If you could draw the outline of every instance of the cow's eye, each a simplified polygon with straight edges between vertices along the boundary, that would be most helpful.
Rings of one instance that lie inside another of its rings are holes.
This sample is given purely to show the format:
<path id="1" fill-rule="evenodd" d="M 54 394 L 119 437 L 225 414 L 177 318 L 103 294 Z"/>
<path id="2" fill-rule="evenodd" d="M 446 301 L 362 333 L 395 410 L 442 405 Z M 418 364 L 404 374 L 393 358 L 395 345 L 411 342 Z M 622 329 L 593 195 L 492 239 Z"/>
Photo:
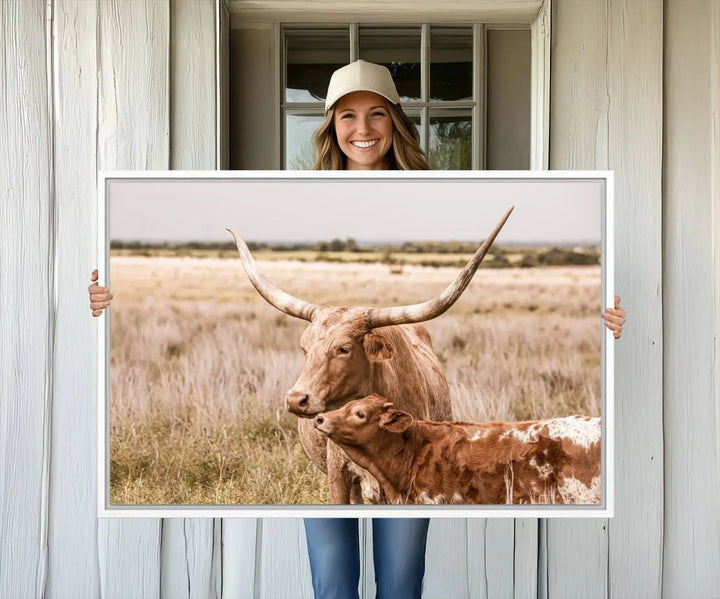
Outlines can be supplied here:
<path id="1" fill-rule="evenodd" d="M 365 414 L 363 412 L 359 411 L 355 413 L 359 419 L 365 419 Z"/>
<path id="2" fill-rule="evenodd" d="M 342 346 L 338 348 L 338 353 L 345 355 L 349 354 L 351 350 L 351 348 L 347 346 Z"/>

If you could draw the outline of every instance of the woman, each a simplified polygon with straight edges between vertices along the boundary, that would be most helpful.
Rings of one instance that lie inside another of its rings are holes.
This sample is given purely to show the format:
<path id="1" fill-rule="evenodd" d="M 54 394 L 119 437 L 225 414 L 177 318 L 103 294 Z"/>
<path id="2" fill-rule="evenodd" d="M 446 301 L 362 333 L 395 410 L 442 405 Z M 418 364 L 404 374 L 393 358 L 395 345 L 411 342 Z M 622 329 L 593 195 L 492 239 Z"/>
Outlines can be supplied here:
<path id="1" fill-rule="evenodd" d="M 385 67 L 360 60 L 339 69 L 332 75 L 326 97 L 325 120 L 313 136 L 316 155 L 314 169 L 319 170 L 430 170 L 419 144 L 419 137 L 413 122 L 398 105 L 400 99 L 389 71 Z M 429 518 L 376 518 L 372 520 L 375 575 L 378 599 L 403 598 L 413 599 L 421 596 L 425 564 L 425 552 Z M 304 521 L 314 589 L 316 599 L 357 598 L 360 569 L 358 519 L 306 518 Z"/>
<path id="2" fill-rule="evenodd" d="M 313 138 L 316 153 L 315 170 L 428 170 L 429 166 L 419 145 L 416 127 L 399 105 L 399 97 L 390 73 L 384 66 L 358 61 L 336 70 L 330 81 L 325 106 L 325 119 Z M 376 518 L 372 520 L 375 573 L 378 599 L 420 598 L 425 566 L 425 552 L 429 518 Z M 358 519 L 308 518 L 304 520 L 314 590 L 316 599 L 357 599 L 360 568 Z M 99 316 L 112 299 L 109 289 L 93 283 L 89 288 L 93 316 Z M 616 296 L 614 308 L 601 315 L 616 338 L 620 337 L 625 315 Z M 92 281 L 97 281 L 97 271 L 93 271 Z"/>

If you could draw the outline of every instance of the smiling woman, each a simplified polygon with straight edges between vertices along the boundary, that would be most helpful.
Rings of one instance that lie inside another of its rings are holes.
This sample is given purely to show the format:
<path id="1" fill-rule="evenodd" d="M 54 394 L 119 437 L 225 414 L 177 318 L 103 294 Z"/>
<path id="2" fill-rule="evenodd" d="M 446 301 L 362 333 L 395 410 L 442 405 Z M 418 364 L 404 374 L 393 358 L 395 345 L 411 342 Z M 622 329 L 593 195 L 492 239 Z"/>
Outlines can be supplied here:
<path id="1" fill-rule="evenodd" d="M 392 144 L 392 123 L 385 101 L 374 92 L 358 91 L 340 98 L 334 110 L 333 120 L 338 144 L 346 157 L 346 170 L 387 170 L 387 154 Z"/>
<path id="2" fill-rule="evenodd" d="M 359 60 L 335 71 L 331 79 L 325 104 L 325 119 L 313 137 L 316 155 L 314 170 L 429 170 L 429 165 L 419 143 L 419 135 L 413 122 L 399 105 L 400 98 L 388 69 L 380 65 Z"/>

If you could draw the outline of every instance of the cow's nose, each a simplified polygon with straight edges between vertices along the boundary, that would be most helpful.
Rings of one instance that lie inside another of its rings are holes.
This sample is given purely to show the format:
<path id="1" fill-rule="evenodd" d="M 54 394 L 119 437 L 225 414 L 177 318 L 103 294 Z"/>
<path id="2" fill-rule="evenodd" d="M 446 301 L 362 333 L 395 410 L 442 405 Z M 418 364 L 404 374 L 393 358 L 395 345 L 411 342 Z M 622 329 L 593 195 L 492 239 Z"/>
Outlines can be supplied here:
<path id="1" fill-rule="evenodd" d="M 305 411 L 309 405 L 309 396 L 306 392 L 291 390 L 286 393 L 286 403 L 287 409 L 291 412 L 296 413 Z"/>
<path id="2" fill-rule="evenodd" d="M 324 418 L 321 414 L 320 416 L 317 416 L 315 420 L 315 423 L 319 425 L 323 423 L 324 422 Z"/>

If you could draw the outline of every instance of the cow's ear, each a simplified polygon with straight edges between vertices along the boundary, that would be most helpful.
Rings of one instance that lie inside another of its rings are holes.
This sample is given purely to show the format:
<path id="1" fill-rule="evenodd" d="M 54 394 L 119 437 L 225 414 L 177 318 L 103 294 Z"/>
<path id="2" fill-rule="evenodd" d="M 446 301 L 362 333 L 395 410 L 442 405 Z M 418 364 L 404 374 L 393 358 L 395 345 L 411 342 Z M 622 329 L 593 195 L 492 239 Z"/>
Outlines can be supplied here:
<path id="1" fill-rule="evenodd" d="M 404 432 L 410 425 L 413 421 L 413 417 L 409 414 L 405 412 L 397 410 L 391 410 L 382 414 L 380 423 L 382 427 L 391 432 L 398 433 Z"/>
<path id="2" fill-rule="evenodd" d="M 381 361 L 391 359 L 394 352 L 393 347 L 389 340 L 383 336 L 372 332 L 365 334 L 363 341 L 364 349 L 366 354 L 371 361 Z"/>

